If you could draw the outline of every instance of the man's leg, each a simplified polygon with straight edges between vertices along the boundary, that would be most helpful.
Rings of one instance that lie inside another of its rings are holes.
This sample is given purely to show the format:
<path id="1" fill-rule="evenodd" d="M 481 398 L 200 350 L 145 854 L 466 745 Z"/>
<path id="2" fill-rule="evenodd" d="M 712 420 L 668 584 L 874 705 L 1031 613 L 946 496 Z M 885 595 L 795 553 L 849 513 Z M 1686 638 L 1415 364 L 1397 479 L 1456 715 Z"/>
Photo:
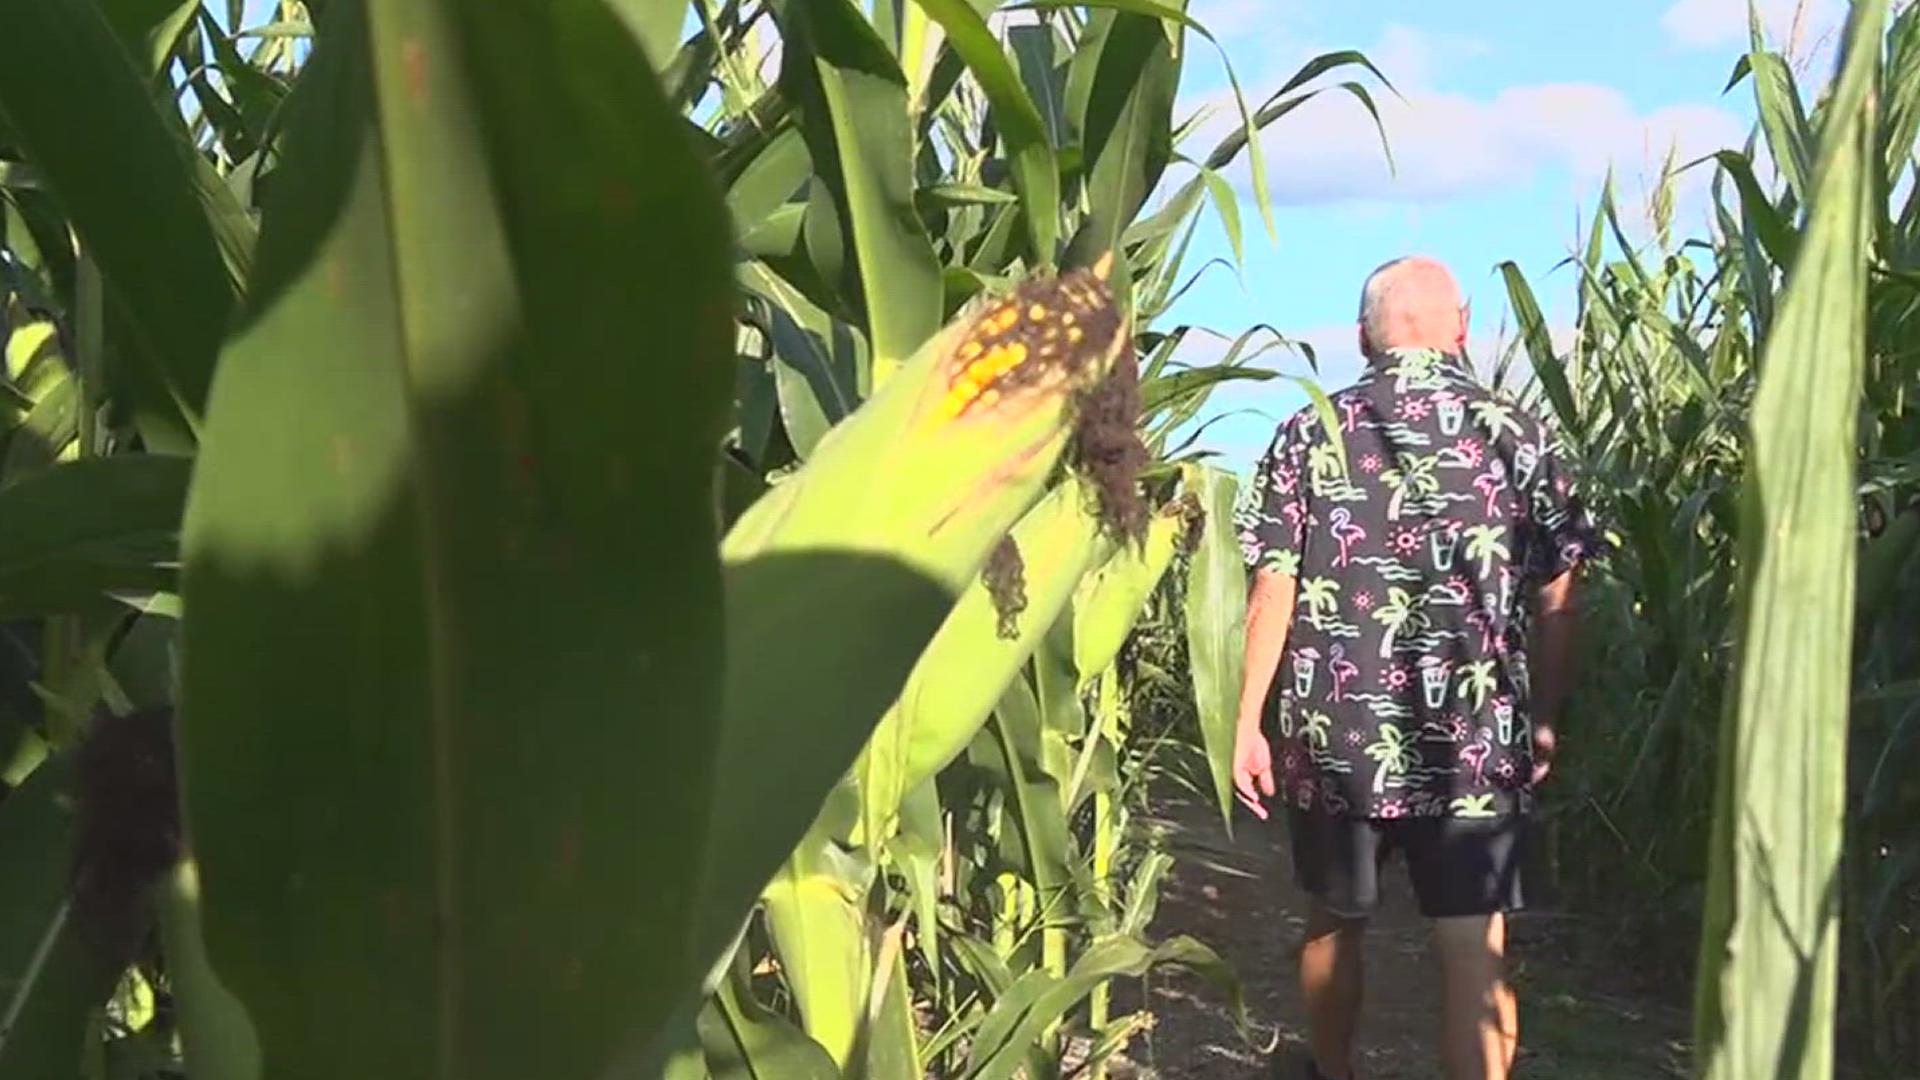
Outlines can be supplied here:
<path id="1" fill-rule="evenodd" d="M 1299 979 L 1308 1014 L 1310 1050 L 1316 1067 L 1327 1080 L 1350 1080 L 1355 1038 L 1363 994 L 1363 945 L 1366 920 L 1338 916 L 1316 901 L 1311 912 L 1300 957 Z"/>
<path id="2" fill-rule="evenodd" d="M 1379 832 L 1367 821 L 1293 810 L 1288 815 L 1297 883 L 1314 899 L 1300 953 L 1300 984 L 1308 1013 L 1309 1040 L 1316 1068 L 1327 1080 L 1349 1080 L 1363 989 L 1362 948 L 1367 917 L 1378 903 L 1378 868 L 1383 849 Z"/>
<path id="3" fill-rule="evenodd" d="M 1491 915 L 1442 918 L 1434 920 L 1435 945 L 1443 975 L 1443 1051 L 1447 1080 L 1506 1080 L 1518 1045 L 1517 1001 L 1505 978 L 1505 916 L 1497 913 Z"/>
<path id="4" fill-rule="evenodd" d="M 1525 905 L 1520 875 L 1526 822 L 1518 818 L 1487 820 L 1430 819 L 1409 823 L 1406 841 L 1409 867 L 1423 914 L 1433 920 L 1435 949 L 1443 974 L 1443 1054 L 1448 1080 L 1507 1080 L 1518 1045 L 1517 1003 L 1505 977 L 1506 914 Z"/>

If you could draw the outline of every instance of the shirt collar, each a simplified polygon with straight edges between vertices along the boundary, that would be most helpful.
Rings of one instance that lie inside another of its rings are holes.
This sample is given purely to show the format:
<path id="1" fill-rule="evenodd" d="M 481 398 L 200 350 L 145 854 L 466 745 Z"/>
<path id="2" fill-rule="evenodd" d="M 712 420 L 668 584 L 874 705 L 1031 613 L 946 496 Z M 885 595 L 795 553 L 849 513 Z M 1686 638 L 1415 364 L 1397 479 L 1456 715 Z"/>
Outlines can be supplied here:
<path id="1" fill-rule="evenodd" d="M 1471 371 L 1464 357 L 1451 351 L 1427 348 L 1394 348 L 1370 358 L 1361 381 L 1373 381 L 1383 376 L 1392 377 L 1397 389 L 1437 388 L 1449 380 L 1471 380 Z"/>

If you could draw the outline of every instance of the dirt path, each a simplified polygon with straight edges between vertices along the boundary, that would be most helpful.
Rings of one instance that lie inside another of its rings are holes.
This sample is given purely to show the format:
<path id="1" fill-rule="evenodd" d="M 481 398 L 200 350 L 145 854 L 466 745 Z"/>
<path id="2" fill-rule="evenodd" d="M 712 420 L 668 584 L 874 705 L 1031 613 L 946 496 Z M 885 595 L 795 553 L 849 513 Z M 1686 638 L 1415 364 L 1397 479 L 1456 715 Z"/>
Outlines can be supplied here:
<path id="1" fill-rule="evenodd" d="M 1300 1075 L 1292 1057 L 1303 1045 L 1304 1012 L 1295 983 L 1292 951 L 1304 922 L 1305 902 L 1292 883 L 1282 829 L 1238 824 L 1230 842 L 1214 816 L 1188 799 L 1170 803 L 1155 821 L 1168 830 L 1178 861 L 1165 886 L 1155 924 L 1156 938 L 1189 933 L 1213 945 L 1241 975 L 1251 1021 L 1262 1042 L 1277 1040 L 1289 1065 L 1277 1075 L 1290 1080 Z M 1522 1054 L 1514 1072 L 1518 1080 L 1684 1077 L 1686 1019 L 1670 989 L 1640 985 L 1621 966 L 1579 957 L 1572 945 L 1583 940 L 1578 919 L 1538 909 L 1514 919 L 1511 952 L 1522 1003 Z M 1363 1080 L 1429 1080 L 1441 1075 L 1431 1047 L 1438 1030 L 1437 974 L 1426 951 L 1426 928 L 1416 912 L 1401 863 L 1388 870 L 1386 906 L 1370 931 L 1366 957 L 1367 997 L 1358 1070 Z M 1138 1076 L 1178 1080 L 1235 1080 L 1276 1075 L 1266 1055 L 1237 1035 L 1226 1005 L 1200 981 L 1183 974 L 1158 978 L 1144 989 L 1157 1022 L 1147 1037 L 1132 1048 Z"/>

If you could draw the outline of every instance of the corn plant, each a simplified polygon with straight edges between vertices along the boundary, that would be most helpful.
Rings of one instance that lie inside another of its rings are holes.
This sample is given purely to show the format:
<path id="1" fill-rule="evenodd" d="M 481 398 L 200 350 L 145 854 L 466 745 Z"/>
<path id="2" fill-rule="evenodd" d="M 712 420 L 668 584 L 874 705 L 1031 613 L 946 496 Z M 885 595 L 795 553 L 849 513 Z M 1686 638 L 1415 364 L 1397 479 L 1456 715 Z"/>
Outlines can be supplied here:
<path id="1" fill-rule="evenodd" d="M 668 71 L 711 73 L 712 86 L 683 82 L 690 106 L 714 137 L 747 261 L 739 273 L 749 299 L 735 460 L 778 492 L 782 472 L 822 451 L 837 419 L 891 377 L 890 338 L 915 338 L 902 324 L 994 295 L 1035 268 L 1072 267 L 1111 250 L 1120 306 L 1131 313 L 1142 357 L 1140 425 L 1118 399 L 1092 405 L 1115 421 L 1076 448 L 1093 473 L 1054 489 L 1011 533 L 1011 542 L 940 628 L 837 795 L 765 898 L 764 960 L 761 998 L 790 1000 L 801 1028 L 842 1069 L 876 1072 L 901 1059 L 948 1076 L 1051 1075 L 1069 1034 L 1090 1072 L 1124 1046 L 1142 1018 L 1111 1016 L 1105 980 L 1163 958 L 1220 970 L 1197 942 L 1149 945 L 1140 938 L 1164 859 L 1127 824 L 1144 761 L 1128 738 L 1132 672 L 1114 661 L 1179 545 L 1199 541 L 1201 495 L 1228 482 L 1171 445 L 1219 383 L 1272 375 L 1250 367 L 1255 338 L 1241 337 L 1223 365 L 1187 371 L 1170 360 L 1195 327 L 1151 328 L 1178 290 L 1196 214 L 1211 205 L 1240 244 L 1239 207 L 1220 171 L 1247 149 L 1257 197 L 1265 182 L 1250 131 L 1274 121 L 1311 95 L 1317 73 L 1366 62 L 1354 53 L 1320 57 L 1259 110 L 1241 106 L 1239 129 L 1171 184 L 1184 124 L 1173 124 L 1172 93 L 1190 44 L 1208 39 L 1175 4 L 1048 5 L 999 40 L 982 17 L 994 4 L 876 5 L 872 17 L 837 4 L 711 5 Z M 1208 630 L 1205 715 L 1222 785 L 1236 648 L 1228 648 L 1242 585 L 1237 571 L 1210 579 L 1193 623 Z M 902 984 L 929 1019 L 923 1032 L 893 1021 Z M 781 49 L 777 77 L 764 79 L 770 36 L 756 19 L 773 20 Z M 697 1025 L 708 1065 L 737 1050 L 705 1037 L 720 1024 Z M 757 987 L 737 970 L 729 1004 L 752 999 Z M 1160 210 L 1140 216 L 1155 188 L 1171 188 Z M 1138 467 L 1145 486 L 1113 483 Z M 1345 89 L 1370 107 L 1364 86 Z"/>
<path id="2" fill-rule="evenodd" d="M 1605 501 L 1619 542 L 1608 573 L 1593 589 L 1597 673 L 1579 694 L 1586 728 L 1558 798 L 1563 864 L 1606 869 L 1607 881 L 1570 881 L 1580 896 L 1619 895 L 1622 868 L 1638 894 L 1667 910 L 1655 940 L 1671 941 L 1681 919 L 1703 920 L 1698 1014 L 1701 1070 L 1709 1075 L 1828 1076 L 1834 1045 L 1836 965 L 1839 1044 L 1846 1057 L 1897 1071 L 1914 1051 L 1916 857 L 1911 786 L 1892 780 L 1912 758 L 1914 624 L 1893 614 L 1916 600 L 1915 458 L 1920 439 L 1912 398 L 1920 370 L 1911 347 L 1914 204 L 1907 192 L 1916 117 L 1910 91 L 1920 27 L 1910 8 L 1883 26 L 1883 4 L 1856 3 L 1842 67 L 1816 103 L 1804 104 L 1789 66 L 1758 39 L 1735 75 L 1752 82 L 1776 181 L 1763 184 L 1751 144 L 1686 167 L 1713 170 L 1711 232 L 1680 242 L 1671 233 L 1673 169 L 1651 203 L 1652 238 L 1634 242 L 1608 194 L 1573 260 L 1581 303 L 1572 351 L 1553 350 L 1527 284 L 1511 266 L 1507 278 L 1541 392 Z"/>
<path id="3" fill-rule="evenodd" d="M 1244 154 L 1270 232 L 1257 133 L 1319 91 L 1312 80 L 1364 57 L 1319 57 L 1201 159 L 1182 157 L 1172 94 L 1200 24 L 1148 0 L 1036 5 L 1027 25 L 990 28 L 991 3 L 713 3 L 283 2 L 266 25 L 241 28 L 242 6 L 8 0 L 0 9 L 0 250 L 7 348 L 0 514 L 0 592 L 9 696 L 1 713 L 0 1068 L 25 1075 L 344 1075 L 1050 1075 L 1067 1047 L 1096 1074 L 1145 1021 L 1111 1015 L 1108 981 L 1174 962 L 1231 980 L 1203 944 L 1145 937 L 1166 855 L 1128 820 L 1153 755 L 1129 707 L 1147 684 L 1126 642 L 1183 547 L 1194 549 L 1186 615 L 1218 779 L 1238 596 L 1220 516 L 1231 482 L 1174 441 L 1221 382 L 1260 377 L 1251 333 L 1215 368 L 1183 368 L 1172 355 L 1196 327 L 1159 328 L 1204 202 L 1241 245 L 1239 207 L 1222 172 Z"/>

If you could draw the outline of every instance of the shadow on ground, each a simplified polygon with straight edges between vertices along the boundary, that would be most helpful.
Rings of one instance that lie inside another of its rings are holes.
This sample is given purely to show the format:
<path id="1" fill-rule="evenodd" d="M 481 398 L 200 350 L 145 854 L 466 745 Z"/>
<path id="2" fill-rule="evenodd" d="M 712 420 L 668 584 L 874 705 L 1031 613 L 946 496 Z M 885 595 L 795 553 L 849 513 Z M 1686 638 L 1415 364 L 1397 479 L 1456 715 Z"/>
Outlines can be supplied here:
<path id="1" fill-rule="evenodd" d="M 1154 926 L 1155 938 L 1189 933 L 1213 945 L 1239 972 L 1257 1044 L 1251 1045 L 1237 1033 L 1227 1005 L 1197 979 L 1183 974 L 1157 976 L 1115 1003 L 1123 1009 L 1149 1008 L 1156 1023 L 1111 1075 L 1185 1080 L 1299 1076 L 1305 1017 L 1294 981 L 1294 951 L 1306 914 L 1303 898 L 1292 885 L 1283 832 L 1241 816 L 1229 841 L 1213 812 L 1183 797 L 1157 807 L 1153 823 L 1166 829 L 1178 861 L 1167 882 Z M 1550 909 L 1515 917 L 1512 933 L 1513 978 L 1522 996 L 1522 1054 L 1514 1072 L 1517 1080 L 1686 1077 L 1684 988 L 1645 986 L 1622 964 L 1609 964 L 1576 948 L 1583 932 L 1582 920 Z M 1429 1080 L 1441 1075 L 1432 1047 L 1438 1031 L 1437 972 L 1427 954 L 1425 925 L 1415 910 L 1403 869 L 1397 864 L 1387 872 L 1385 906 L 1370 932 L 1366 957 L 1367 997 L 1358 1070 L 1363 1080 Z M 1281 1070 L 1263 1050 L 1268 1043 L 1277 1048 Z"/>

